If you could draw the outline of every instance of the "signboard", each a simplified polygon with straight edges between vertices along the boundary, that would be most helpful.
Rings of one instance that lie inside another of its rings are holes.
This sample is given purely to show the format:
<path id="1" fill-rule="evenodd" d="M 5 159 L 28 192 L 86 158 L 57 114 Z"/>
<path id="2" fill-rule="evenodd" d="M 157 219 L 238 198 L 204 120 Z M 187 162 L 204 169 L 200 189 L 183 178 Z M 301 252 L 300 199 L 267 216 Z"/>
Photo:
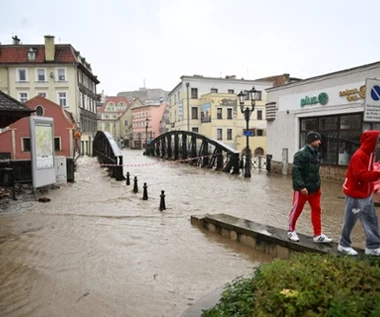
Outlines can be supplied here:
<path id="1" fill-rule="evenodd" d="M 30 126 L 30 140 L 31 152 L 32 174 L 33 187 L 36 188 L 48 185 L 55 184 L 56 180 L 55 161 L 54 136 L 54 127 L 52 118 L 32 116 L 29 118 Z"/>
<path id="2" fill-rule="evenodd" d="M 250 137 L 254 136 L 254 135 L 253 131 L 248 130 L 244 130 L 244 134 L 243 132 L 244 136 L 246 136 Z"/>
<path id="3" fill-rule="evenodd" d="M 320 92 L 318 96 L 310 96 L 312 97 L 306 96 L 300 100 L 300 105 L 302 108 L 307 105 L 311 105 L 318 104 L 325 105 L 328 103 L 329 97 L 328 99 L 328 94 L 324 92 Z"/>
<path id="4" fill-rule="evenodd" d="M 366 89 L 364 107 L 364 121 L 369 122 L 380 122 L 380 80 L 374 79 L 366 79 Z"/>
<path id="5" fill-rule="evenodd" d="M 178 106 L 178 121 L 182 121 L 183 119 L 183 105 L 182 100 L 178 100 L 177 104 Z"/>

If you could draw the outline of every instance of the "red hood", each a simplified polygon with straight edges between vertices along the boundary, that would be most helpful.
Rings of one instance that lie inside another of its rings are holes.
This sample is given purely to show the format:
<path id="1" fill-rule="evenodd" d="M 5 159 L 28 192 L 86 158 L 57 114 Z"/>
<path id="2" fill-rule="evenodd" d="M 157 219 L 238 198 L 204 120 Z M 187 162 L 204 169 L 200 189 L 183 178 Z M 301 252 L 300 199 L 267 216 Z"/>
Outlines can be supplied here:
<path id="1" fill-rule="evenodd" d="M 378 130 L 367 130 L 362 133 L 362 134 L 360 142 L 361 144 L 361 149 L 367 153 L 373 153 L 375 150 L 376 144 L 378 140 L 380 135 L 380 131 Z"/>

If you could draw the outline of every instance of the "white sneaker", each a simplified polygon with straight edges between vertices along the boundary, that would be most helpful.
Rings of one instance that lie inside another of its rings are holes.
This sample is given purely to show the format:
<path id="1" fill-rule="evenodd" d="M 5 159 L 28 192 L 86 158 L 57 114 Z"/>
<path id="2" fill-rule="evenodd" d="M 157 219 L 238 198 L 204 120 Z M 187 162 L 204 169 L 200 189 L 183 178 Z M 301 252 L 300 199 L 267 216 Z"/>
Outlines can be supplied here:
<path id="1" fill-rule="evenodd" d="M 380 248 L 372 249 L 365 248 L 365 254 L 367 255 L 380 256 Z"/>
<path id="2" fill-rule="evenodd" d="M 351 247 L 343 247 L 343 246 L 339 244 L 337 250 L 342 253 L 353 256 L 356 256 L 358 254 L 357 251 L 356 251 Z"/>
<path id="3" fill-rule="evenodd" d="M 299 242 L 299 240 L 298 236 L 295 231 L 288 231 L 287 235 L 289 240 L 296 242 Z"/>
<path id="4" fill-rule="evenodd" d="M 323 234 L 317 236 L 316 237 L 315 235 L 313 239 L 314 243 L 331 243 L 332 241 L 333 240 L 329 238 Z"/>

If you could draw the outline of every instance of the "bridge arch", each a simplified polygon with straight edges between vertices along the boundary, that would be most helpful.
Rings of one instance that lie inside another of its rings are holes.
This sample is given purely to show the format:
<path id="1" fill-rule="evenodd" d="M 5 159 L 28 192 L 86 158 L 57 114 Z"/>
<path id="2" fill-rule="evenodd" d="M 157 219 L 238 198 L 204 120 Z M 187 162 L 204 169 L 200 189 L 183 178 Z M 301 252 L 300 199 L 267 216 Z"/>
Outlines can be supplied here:
<path id="1" fill-rule="evenodd" d="M 207 137 L 201 134 L 195 132 L 175 130 L 165 133 L 152 140 L 148 146 L 145 153 L 146 155 L 155 156 L 166 159 L 180 161 L 206 168 L 211 168 L 235 174 L 239 174 L 239 152 L 216 140 Z"/>

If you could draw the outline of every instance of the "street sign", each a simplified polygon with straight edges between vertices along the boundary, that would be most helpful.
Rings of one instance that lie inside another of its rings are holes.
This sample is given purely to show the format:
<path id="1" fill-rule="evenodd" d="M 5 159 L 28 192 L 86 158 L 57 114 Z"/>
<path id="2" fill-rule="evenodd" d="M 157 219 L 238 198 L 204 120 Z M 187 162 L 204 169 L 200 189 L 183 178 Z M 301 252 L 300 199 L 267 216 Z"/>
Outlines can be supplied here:
<path id="1" fill-rule="evenodd" d="M 254 135 L 253 131 L 248 130 L 244 130 L 244 134 L 243 132 L 244 136 L 248 136 L 249 137 L 254 136 Z"/>
<path id="2" fill-rule="evenodd" d="M 367 80 L 366 78 L 366 90 L 364 106 L 364 121 L 369 122 L 380 122 L 380 81 L 376 79 L 372 79 L 368 78 Z"/>

